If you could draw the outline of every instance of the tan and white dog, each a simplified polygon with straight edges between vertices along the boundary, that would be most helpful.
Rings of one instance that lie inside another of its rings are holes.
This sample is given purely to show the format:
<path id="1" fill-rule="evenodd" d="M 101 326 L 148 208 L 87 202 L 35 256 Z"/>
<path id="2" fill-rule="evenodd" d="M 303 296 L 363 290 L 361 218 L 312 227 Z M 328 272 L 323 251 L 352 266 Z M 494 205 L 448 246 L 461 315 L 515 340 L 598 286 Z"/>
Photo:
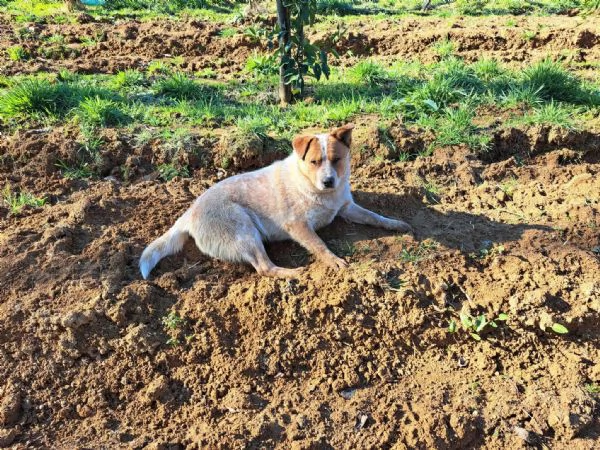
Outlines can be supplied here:
<path id="1" fill-rule="evenodd" d="M 140 262 L 141 275 L 145 278 L 162 258 L 181 250 L 188 236 L 193 237 L 198 248 L 205 254 L 225 261 L 250 263 L 260 275 L 291 278 L 298 276 L 302 268 L 292 269 L 275 266 L 267 254 L 263 242 L 293 239 L 330 267 L 343 268 L 348 264 L 330 251 L 315 231 L 331 223 L 336 215 L 352 222 L 406 232 L 411 227 L 403 221 L 387 218 L 365 209 L 354 203 L 350 189 L 350 149 L 353 125 L 349 124 L 326 134 L 296 136 L 293 141 L 293 153 L 285 159 L 259 170 L 234 176 L 217 183 L 196 199 L 193 204 L 166 233 L 150 244 L 143 252 Z"/>

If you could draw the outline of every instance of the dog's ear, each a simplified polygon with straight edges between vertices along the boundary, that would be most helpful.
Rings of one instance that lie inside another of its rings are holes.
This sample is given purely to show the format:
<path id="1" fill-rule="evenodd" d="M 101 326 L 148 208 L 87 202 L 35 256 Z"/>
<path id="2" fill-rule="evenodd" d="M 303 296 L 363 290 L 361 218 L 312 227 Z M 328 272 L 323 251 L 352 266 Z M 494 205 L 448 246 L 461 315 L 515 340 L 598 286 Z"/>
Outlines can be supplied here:
<path id="1" fill-rule="evenodd" d="M 310 147 L 312 140 L 317 138 L 315 136 L 305 135 L 301 135 L 295 137 L 292 142 L 292 147 L 293 145 L 294 150 L 301 159 L 304 160 L 307 153 Z"/>
<path id="2" fill-rule="evenodd" d="M 354 124 L 349 123 L 333 131 L 332 131 L 331 135 L 342 142 L 348 147 L 350 147 L 352 139 L 352 131 L 354 128 Z"/>

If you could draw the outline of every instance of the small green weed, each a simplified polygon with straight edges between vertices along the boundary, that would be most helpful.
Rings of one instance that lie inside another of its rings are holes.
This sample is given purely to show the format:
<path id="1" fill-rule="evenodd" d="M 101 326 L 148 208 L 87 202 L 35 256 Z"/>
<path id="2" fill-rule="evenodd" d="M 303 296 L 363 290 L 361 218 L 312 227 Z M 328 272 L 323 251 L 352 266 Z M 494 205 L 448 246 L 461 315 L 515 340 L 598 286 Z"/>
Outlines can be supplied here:
<path id="1" fill-rule="evenodd" d="M 165 331 L 169 336 L 169 338 L 166 343 L 173 346 L 179 345 L 181 343 L 178 337 L 180 333 L 179 328 L 184 324 L 185 320 L 175 311 L 171 311 L 166 315 L 162 317 L 161 322 Z"/>
<path id="2" fill-rule="evenodd" d="M 518 181 L 516 178 L 512 178 L 497 186 L 505 195 L 511 199 L 513 198 L 513 195 L 517 186 L 518 186 Z"/>
<path id="3" fill-rule="evenodd" d="M 84 163 L 78 166 L 72 166 L 68 165 L 65 161 L 60 160 L 55 164 L 60 170 L 63 176 L 68 179 L 84 179 L 91 178 L 94 174 L 94 172 L 88 163 Z"/>
<path id="4" fill-rule="evenodd" d="M 469 256 L 474 259 L 484 260 L 489 258 L 492 259 L 505 253 L 505 247 L 502 245 L 495 245 L 491 240 L 486 240 L 482 242 L 482 244 L 477 253 L 471 253 Z"/>
<path id="5" fill-rule="evenodd" d="M 432 181 L 427 181 L 429 180 L 423 179 L 421 185 L 424 192 L 426 198 L 428 202 L 438 204 L 440 201 L 441 188 Z"/>
<path id="6" fill-rule="evenodd" d="M 36 197 L 31 193 L 24 191 L 18 193 L 12 192 L 10 185 L 6 185 L 2 193 L 2 197 L 3 201 L 8 207 L 13 214 L 18 214 L 25 206 L 38 207 L 45 205 L 46 199 L 42 197 Z"/>
<path id="7" fill-rule="evenodd" d="M 405 280 L 401 279 L 396 275 L 388 275 L 385 279 L 385 283 L 383 286 L 385 289 L 396 292 L 399 292 L 409 283 Z"/>
<path id="8" fill-rule="evenodd" d="M 403 246 L 400 255 L 400 259 L 402 262 L 415 264 L 429 257 L 436 251 L 438 247 L 438 243 L 434 241 L 428 239 L 421 242 L 415 246 Z"/>
<path id="9" fill-rule="evenodd" d="M 13 46 L 8 48 L 7 47 L 6 52 L 10 60 L 15 61 L 21 61 L 27 59 L 28 55 L 28 52 L 21 46 Z"/>
<path id="10" fill-rule="evenodd" d="M 162 164 L 157 167 L 159 174 L 160 178 L 164 181 L 169 181 L 178 176 L 186 178 L 190 176 L 189 170 L 186 166 L 178 167 L 172 163 L 167 164 Z"/>
<path id="11" fill-rule="evenodd" d="M 523 39 L 527 41 L 531 41 L 535 39 L 537 35 L 537 31 L 531 30 L 527 30 L 523 32 L 522 37 Z"/>
<path id="12" fill-rule="evenodd" d="M 455 44 L 450 40 L 446 38 L 446 39 L 435 42 L 432 47 L 436 54 L 442 58 L 447 58 L 453 55 L 455 50 Z"/>
<path id="13" fill-rule="evenodd" d="M 237 29 L 233 28 L 225 28 L 219 32 L 219 36 L 223 38 L 230 38 L 237 35 L 238 33 Z"/>
<path id="14" fill-rule="evenodd" d="M 112 80 L 112 86 L 117 89 L 124 88 L 130 88 L 143 85 L 145 81 L 145 77 L 143 73 L 135 69 L 127 69 L 127 70 L 118 72 Z"/>
<path id="15" fill-rule="evenodd" d="M 163 60 L 156 60 L 151 62 L 150 62 L 147 68 L 147 73 L 150 75 L 157 75 L 161 74 L 166 75 L 173 73 L 173 68 L 171 64 Z"/>
<path id="16" fill-rule="evenodd" d="M 277 74 L 279 69 L 277 58 L 275 54 L 265 54 L 259 53 L 255 51 L 248 59 L 245 66 L 245 70 L 250 73 L 257 76 L 268 76 Z"/>
<path id="17" fill-rule="evenodd" d="M 162 318 L 161 322 L 166 329 L 173 330 L 177 329 L 182 323 L 183 325 L 184 320 L 177 312 L 172 311 Z"/>
<path id="18" fill-rule="evenodd" d="M 352 242 L 344 240 L 333 240 L 329 242 L 331 246 L 335 252 L 338 256 L 347 257 L 353 256 L 357 252 L 357 248 Z"/>
<path id="19" fill-rule="evenodd" d="M 474 316 L 465 312 L 461 312 L 459 315 L 460 324 L 463 330 L 469 333 L 470 336 L 477 341 L 480 341 L 482 338 L 481 334 L 492 328 L 498 328 L 498 322 L 504 322 L 508 320 L 508 315 L 504 313 L 500 313 L 495 319 L 488 319 L 485 314 Z M 455 333 L 459 331 L 458 324 L 455 319 L 450 319 L 447 331 L 450 333 Z"/>

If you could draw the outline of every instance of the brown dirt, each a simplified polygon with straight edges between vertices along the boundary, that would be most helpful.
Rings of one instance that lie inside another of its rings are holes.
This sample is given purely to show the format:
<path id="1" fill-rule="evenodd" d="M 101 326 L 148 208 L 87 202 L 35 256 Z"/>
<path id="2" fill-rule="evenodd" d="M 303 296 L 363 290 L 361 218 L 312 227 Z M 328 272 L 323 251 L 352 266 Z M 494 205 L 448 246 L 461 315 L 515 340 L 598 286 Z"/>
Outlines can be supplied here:
<path id="1" fill-rule="evenodd" d="M 583 18 L 558 16 L 548 17 L 514 17 L 500 16 L 481 18 L 422 19 L 409 19 L 379 23 L 362 21 L 349 27 L 349 34 L 339 42 L 337 49 L 341 52 L 351 51 L 357 57 L 378 56 L 412 59 L 417 55 L 420 62 L 432 62 L 440 59 L 433 45 L 448 38 L 455 44 L 454 53 L 469 61 L 475 61 L 483 57 L 494 58 L 502 62 L 516 65 L 549 57 L 577 64 L 579 68 L 585 69 L 589 63 L 592 69 L 600 56 L 600 17 Z M 527 31 L 535 34 L 530 39 L 524 35 Z"/>
<path id="2" fill-rule="evenodd" d="M 265 51 L 266 47 L 240 34 L 232 37 L 223 37 L 218 34 L 231 25 L 209 23 L 196 20 L 178 21 L 154 21 L 142 22 L 130 20 L 113 23 L 94 21 L 76 24 L 13 24 L 8 18 L 0 16 L 0 44 L 3 48 L 21 44 L 31 57 L 24 61 L 11 61 L 5 52 L 0 52 L 0 74 L 31 73 L 41 71 L 57 71 L 63 68 L 82 73 L 112 73 L 129 68 L 144 68 L 150 61 L 179 56 L 185 58 L 181 68 L 190 72 L 213 67 L 220 77 L 230 77 L 242 68 L 252 51 Z M 395 20 L 351 22 L 347 33 L 336 46 L 341 56 L 340 64 L 350 64 L 366 56 L 412 59 L 417 55 L 422 62 L 432 62 L 439 58 L 433 46 L 436 42 L 449 38 L 455 43 L 455 52 L 469 62 L 484 57 L 493 57 L 503 62 L 516 65 L 550 56 L 571 63 L 588 76 L 594 77 L 595 64 L 600 57 L 600 17 L 517 17 L 501 16 L 489 18 L 408 18 Z M 64 44 L 51 43 L 47 39 L 54 35 L 64 35 Z M 331 30 L 316 32 L 313 38 L 320 41 L 330 34 Z M 536 35 L 530 38 L 525 37 L 526 30 Z"/>
<path id="3" fill-rule="evenodd" d="M 159 141 L 138 146 L 128 136 L 106 129 L 99 167 L 103 180 L 63 180 L 55 163 L 79 161 L 81 148 L 76 132 L 67 128 L 23 131 L 11 137 L 0 136 L 0 189 L 26 190 L 47 197 L 48 205 L 13 214 L 0 203 L 0 380 L 0 447 L 29 448 L 416 448 L 596 448 L 600 435 L 599 398 L 588 387 L 600 385 L 600 146 L 597 129 L 582 134 L 547 128 L 511 128 L 496 134 L 491 152 L 479 156 L 461 147 L 437 148 L 433 156 L 403 163 L 393 162 L 398 148 L 415 153 L 431 142 L 426 134 L 393 123 L 385 140 L 367 117 L 358 122 L 354 150 L 353 186 L 357 202 L 381 213 L 406 219 L 415 229 L 415 236 L 402 236 L 337 220 L 320 233 L 332 248 L 350 262 L 348 270 L 335 272 L 322 266 L 294 243 L 270 244 L 269 252 L 278 264 L 307 267 L 297 282 L 261 278 L 246 267 L 218 262 L 201 255 L 190 242 L 180 255 L 162 260 L 149 281 L 141 280 L 136 264 L 145 245 L 166 230 L 197 196 L 226 174 L 264 164 L 281 153 L 279 142 L 248 142 L 233 153 L 230 137 L 194 136 L 193 150 L 178 156 L 193 169 L 193 178 L 160 182 L 152 168 L 174 156 Z M 507 323 L 483 332 L 479 342 L 465 332 L 447 333 L 448 321 L 458 316 L 447 308 L 478 314 L 510 314 Z M 175 329 L 166 328 L 161 319 L 174 310 L 184 319 Z M 567 335 L 556 335 L 547 327 L 556 321 L 570 329 Z M 32 62 L 8 70 L 37 70 Z M 118 53 L 106 51 L 105 59 L 118 61 Z M 409 262 L 406 254 L 418 254 L 421 260 Z M 427 183 L 437 186 L 437 192 L 425 192 Z M 134 39 L 128 53 L 138 52 Z"/>

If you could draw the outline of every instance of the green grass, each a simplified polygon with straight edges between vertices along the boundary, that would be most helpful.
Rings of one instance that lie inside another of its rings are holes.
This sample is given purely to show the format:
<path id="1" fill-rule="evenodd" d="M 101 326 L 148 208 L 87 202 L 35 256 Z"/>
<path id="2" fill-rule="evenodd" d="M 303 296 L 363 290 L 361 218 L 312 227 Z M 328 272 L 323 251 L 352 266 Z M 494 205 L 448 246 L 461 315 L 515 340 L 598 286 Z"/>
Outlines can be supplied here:
<path id="1" fill-rule="evenodd" d="M 190 177 L 189 169 L 186 167 L 179 167 L 173 163 L 168 164 L 162 164 L 157 167 L 159 174 L 160 178 L 164 181 L 169 181 L 178 176 L 183 177 Z"/>
<path id="2" fill-rule="evenodd" d="M 90 178 L 94 176 L 94 172 L 89 163 L 84 163 L 78 166 L 70 166 L 64 161 L 59 160 L 56 165 L 60 169 L 61 173 L 65 178 L 70 179 L 85 179 Z"/>
<path id="3" fill-rule="evenodd" d="M 6 185 L 2 192 L 2 199 L 4 204 L 10 209 L 11 213 L 16 214 L 20 213 L 24 207 L 28 206 L 37 208 L 45 205 L 46 199 L 42 197 L 37 197 L 30 193 L 25 191 L 21 191 L 18 193 L 12 191 L 10 185 Z"/>
<path id="4" fill-rule="evenodd" d="M 389 76 L 383 66 L 377 62 L 372 60 L 366 60 L 358 63 L 348 71 L 348 79 L 355 83 L 362 83 L 368 85 L 379 85 L 389 80 Z"/>
<path id="5" fill-rule="evenodd" d="M 581 104 L 592 103 L 599 104 L 597 96 L 590 98 L 587 92 L 583 88 L 581 80 L 567 71 L 561 64 L 548 59 L 545 59 L 524 70 L 522 81 L 523 85 L 537 92 L 542 99 L 548 101 L 561 101 Z"/>
<path id="6" fill-rule="evenodd" d="M 442 17 L 452 17 L 468 15 L 509 15 L 529 14 L 544 15 L 561 13 L 579 8 L 584 13 L 598 9 L 598 0 L 538 0 L 534 2 L 523 0 L 458 0 L 454 1 L 440 0 L 431 0 L 429 9 L 424 13 L 421 9 L 423 3 L 419 0 L 316 0 L 318 12 L 317 20 L 321 21 L 329 28 L 338 17 L 345 16 L 345 21 L 362 20 L 367 16 L 372 20 L 382 20 L 409 15 L 430 15 Z M 107 0 L 103 6 L 87 6 L 86 11 L 95 16 L 112 20 L 124 17 L 145 20 L 160 18 L 170 18 L 191 17 L 223 24 L 243 21 L 246 17 L 243 11 L 248 2 L 241 0 L 156 0 L 151 2 L 144 0 Z M 16 23 L 24 23 L 42 20 L 54 23 L 72 23 L 77 21 L 77 12 L 69 12 L 63 2 L 48 0 L 2 0 L 3 7 Z M 275 13 L 275 3 L 271 2 L 266 4 L 271 13 Z M 228 36 L 232 31 L 225 31 L 223 35 Z"/>
<path id="7" fill-rule="evenodd" d="M 255 51 L 248 59 L 245 66 L 245 70 L 250 73 L 256 76 L 265 76 L 274 75 L 278 73 L 279 67 L 276 55 L 274 54 L 262 54 Z"/>
<path id="8" fill-rule="evenodd" d="M 432 256 L 438 248 L 438 244 L 434 241 L 430 240 L 425 240 L 416 245 L 403 245 L 400 255 L 400 260 L 405 263 L 411 263 L 416 264 L 421 261 Z"/>
<path id="9" fill-rule="evenodd" d="M 21 61 L 27 59 L 28 55 L 27 51 L 21 46 L 15 46 L 7 47 L 6 52 L 10 60 L 15 61 Z"/>
<path id="10" fill-rule="evenodd" d="M 477 150 L 486 150 L 489 140 L 489 136 L 480 134 L 477 127 L 473 123 L 475 112 L 474 108 L 467 104 L 463 104 L 456 108 L 447 108 L 444 113 L 435 123 L 434 127 L 436 134 L 435 144 L 441 146 L 448 146 L 462 144 L 466 144 L 470 147 Z"/>
<path id="11" fill-rule="evenodd" d="M 205 91 L 201 85 L 186 75 L 180 72 L 177 72 L 165 78 L 160 80 L 153 85 L 153 89 L 156 94 L 174 99 L 183 100 L 197 100 L 201 98 L 205 95 Z"/>
<path id="12" fill-rule="evenodd" d="M 406 127 L 420 127 L 429 131 L 422 156 L 430 155 L 438 146 L 464 145 L 478 151 L 486 151 L 490 146 L 490 139 L 498 124 L 487 125 L 478 116 L 492 107 L 506 110 L 516 124 L 551 124 L 569 128 L 585 123 L 584 117 L 595 117 L 598 113 L 599 86 L 580 79 L 558 63 L 542 61 L 521 70 L 511 70 L 492 58 L 468 63 L 453 55 L 431 64 L 400 60 L 383 63 L 368 59 L 348 68 L 334 68 L 330 79 L 317 82 L 309 80 L 306 100 L 280 109 L 277 97 L 277 76 L 270 74 L 272 69 L 256 69 L 256 77 L 234 77 L 225 83 L 181 72 L 178 68 L 182 63 L 181 59 L 171 58 L 154 62 L 145 70 L 126 70 L 113 75 L 83 75 L 62 70 L 57 74 L 42 74 L 34 76 L 4 77 L 0 80 L 0 121 L 12 128 L 64 123 L 74 120 L 87 132 L 100 127 L 127 127 L 142 129 L 147 134 L 174 148 L 188 148 L 176 139 L 161 137 L 165 130 L 181 129 L 183 137 L 192 128 L 231 128 L 242 133 L 288 139 L 301 130 L 311 127 L 332 127 L 368 114 L 375 122 L 391 123 L 401 120 Z M 81 143 L 91 157 L 96 157 L 101 143 L 91 132 Z M 405 161 L 417 157 L 398 146 L 390 153 Z"/>
<path id="13" fill-rule="evenodd" d="M 455 44 L 450 40 L 448 38 L 435 42 L 432 47 L 438 56 L 442 58 L 446 58 L 452 56 L 455 50 Z"/>
<path id="14" fill-rule="evenodd" d="M 133 88 L 143 86 L 145 83 L 145 74 L 135 69 L 127 69 L 127 70 L 118 72 L 115 76 L 112 81 L 112 86 L 117 89 L 129 88 Z"/>
<path id="15" fill-rule="evenodd" d="M 37 119 L 43 116 L 58 118 L 63 117 L 79 105 L 87 97 L 111 97 L 112 95 L 109 90 L 91 84 L 87 85 L 76 83 L 50 81 L 46 78 L 27 78 L 9 87 L 6 91 L 0 94 L 0 119 L 17 118 L 32 118 Z"/>
<path id="16" fill-rule="evenodd" d="M 578 128 L 578 126 L 575 117 L 579 111 L 578 109 L 572 106 L 553 102 L 546 104 L 544 104 L 536 108 L 530 113 L 516 120 L 517 123 L 521 122 L 530 125 L 550 125 L 571 130 Z"/>
<path id="17" fill-rule="evenodd" d="M 79 106 L 78 116 L 83 123 L 92 127 L 112 127 L 125 124 L 131 121 L 131 118 L 121 110 L 117 102 L 110 99 L 104 99 L 97 96 L 95 97 L 87 98 L 82 101 Z"/>

